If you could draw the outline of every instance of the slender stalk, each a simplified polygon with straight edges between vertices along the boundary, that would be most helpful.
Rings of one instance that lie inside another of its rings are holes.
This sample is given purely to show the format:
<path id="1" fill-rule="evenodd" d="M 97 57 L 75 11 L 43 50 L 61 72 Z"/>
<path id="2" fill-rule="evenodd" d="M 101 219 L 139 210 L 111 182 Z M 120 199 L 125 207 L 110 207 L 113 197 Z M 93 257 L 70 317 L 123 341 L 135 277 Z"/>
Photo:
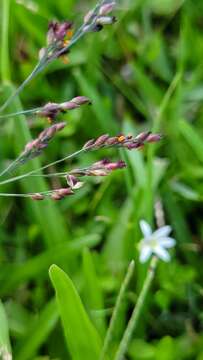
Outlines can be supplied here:
<path id="1" fill-rule="evenodd" d="M 46 66 L 54 60 L 65 53 L 81 38 L 87 33 L 90 31 L 86 29 L 86 24 L 83 23 L 76 32 L 67 46 L 58 51 L 49 58 L 46 57 L 41 59 L 37 64 L 31 73 L 25 80 L 17 89 L 6 101 L 0 108 L 0 112 L 1 112 L 7 108 L 9 104 L 13 101 L 15 97 L 19 95 L 20 93 L 29 82 L 38 74 L 43 71 Z M 5 15 L 7 15 L 4 21 L 3 28 L 4 29 L 4 26 L 7 32 L 8 22 L 8 16 L 6 11 L 8 8 L 9 0 L 3 0 L 4 7 L 5 11 Z M 97 13 L 99 9 L 105 1 L 100 1 L 96 6 L 93 11 L 93 13 Z M 2 38 L 6 39 L 7 37 L 3 35 L 2 34 Z M 6 57 L 4 56 L 3 60 L 6 60 Z M 94 22 L 91 24 L 94 25 Z M 6 51 L 5 54 L 7 54 Z M 2 74 L 3 76 L 3 71 Z"/>
<path id="2" fill-rule="evenodd" d="M 120 311 L 125 293 L 133 273 L 135 264 L 134 260 L 132 260 L 129 265 L 126 275 L 120 289 L 116 302 L 113 312 L 108 329 L 104 340 L 104 344 L 101 353 L 100 360 L 103 360 L 108 352 L 108 350 L 110 343 L 112 339 L 116 324 Z"/>
<path id="3" fill-rule="evenodd" d="M 86 151 L 87 150 L 82 148 L 74 153 L 63 158 L 53 162 L 44 166 L 29 172 L 22 175 L 11 178 L 7 180 L 3 181 L 0 182 L 0 185 L 2 185 L 10 183 L 14 181 L 20 180 L 24 178 L 28 177 L 47 168 L 62 162 L 66 160 L 68 160 Z"/>
<path id="4" fill-rule="evenodd" d="M 8 41 L 9 19 L 10 0 L 2 0 L 2 22 L 1 41 L 1 78 L 3 83 L 9 82 L 10 78 L 9 60 Z"/>
<path id="5" fill-rule="evenodd" d="M 151 261 L 146 278 L 144 282 L 144 284 L 133 311 L 130 319 L 128 323 L 122 339 L 120 343 L 119 347 L 116 353 L 114 360 L 123 360 L 126 353 L 131 339 L 134 331 L 135 330 L 145 302 L 148 293 L 153 279 L 155 274 L 155 271 L 158 259 L 154 256 Z"/>
<path id="6" fill-rule="evenodd" d="M 23 110 L 18 112 L 6 114 L 4 115 L 0 115 L 0 119 L 8 118 L 20 115 L 30 114 L 35 113 L 41 109 L 41 107 L 37 107 L 39 108 L 27 109 L 29 110 Z"/>
<path id="7" fill-rule="evenodd" d="M 170 84 L 164 96 L 160 106 L 159 109 L 158 114 L 154 122 L 154 124 L 152 130 L 154 132 L 155 132 L 159 131 L 162 118 L 164 112 L 178 84 L 181 79 L 182 74 L 181 72 L 177 72 Z"/>
<path id="8" fill-rule="evenodd" d="M 11 95 L 0 108 L 0 112 L 3 112 L 14 99 L 15 98 L 16 98 L 28 83 L 41 71 L 41 63 L 37 63 L 37 64 L 33 70 L 23 83 L 18 87 L 16 91 L 12 94 Z M 4 0 L 6 1 L 8 0 Z"/>
<path id="9" fill-rule="evenodd" d="M 31 196 L 36 194 L 36 193 L 35 193 L 31 192 L 32 193 L 0 193 L 0 198 L 1 196 L 4 197 L 28 197 L 30 198 Z M 53 190 L 46 190 L 48 191 L 37 192 L 37 195 L 38 194 L 43 195 L 48 195 L 53 193 L 55 191 Z"/>
<path id="10" fill-rule="evenodd" d="M 0 174 L 0 178 L 1 177 L 7 173 L 8 172 L 15 169 L 15 167 L 19 162 L 21 158 L 21 155 L 17 157 L 14 161 L 10 163 L 8 167 L 3 170 Z"/>

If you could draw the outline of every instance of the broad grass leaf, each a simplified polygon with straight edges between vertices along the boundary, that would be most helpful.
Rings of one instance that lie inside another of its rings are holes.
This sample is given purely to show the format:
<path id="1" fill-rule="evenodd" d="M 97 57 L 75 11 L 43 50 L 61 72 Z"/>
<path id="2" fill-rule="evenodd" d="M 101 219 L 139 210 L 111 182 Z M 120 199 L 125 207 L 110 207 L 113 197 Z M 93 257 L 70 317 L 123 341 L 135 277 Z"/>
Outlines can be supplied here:
<path id="1" fill-rule="evenodd" d="M 63 326 L 66 340 L 69 351 L 73 360 L 81 360 L 85 359 L 92 360 L 98 359 L 101 349 L 101 342 L 98 334 L 96 330 L 90 320 L 84 308 L 81 300 L 71 280 L 65 272 L 56 265 L 52 265 L 49 270 L 49 274 L 56 293 L 57 303 Z"/>

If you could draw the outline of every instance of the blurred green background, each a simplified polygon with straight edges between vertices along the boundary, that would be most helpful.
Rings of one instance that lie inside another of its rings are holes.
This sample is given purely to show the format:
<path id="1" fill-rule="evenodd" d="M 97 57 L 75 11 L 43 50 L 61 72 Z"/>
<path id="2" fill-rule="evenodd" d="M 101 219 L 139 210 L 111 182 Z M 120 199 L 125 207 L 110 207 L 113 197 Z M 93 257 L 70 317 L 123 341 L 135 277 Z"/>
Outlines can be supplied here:
<path id="1" fill-rule="evenodd" d="M 203 360 L 203 269 L 202 265 L 203 243 L 202 201 L 203 197 L 203 60 L 203 2 L 199 0 L 126 0 L 118 4 L 116 14 L 118 21 L 114 26 L 105 28 L 102 32 L 88 35 L 72 48 L 68 66 L 57 60 L 29 84 L 17 100 L 10 106 L 9 111 L 32 108 L 50 101 L 62 102 L 80 94 L 91 98 L 93 105 L 80 108 L 61 117 L 69 124 L 55 139 L 42 156 L 19 171 L 26 171 L 61 158 L 78 149 L 88 140 L 101 134 L 138 133 L 144 130 L 156 130 L 164 134 L 164 138 L 158 145 L 146 148 L 141 152 L 118 152 L 113 150 L 90 153 L 52 169 L 50 171 L 65 171 L 75 166 L 85 166 L 104 157 L 125 159 L 128 164 L 128 169 L 115 172 L 108 177 L 89 181 L 77 194 L 56 204 L 48 200 L 36 203 L 26 199 L 0 198 L 0 294 L 7 316 L 14 360 L 70 359 L 65 342 L 54 299 L 54 293 L 48 275 L 48 267 L 54 262 L 67 272 L 73 281 L 89 315 L 103 338 L 125 271 L 131 259 L 136 261 L 135 272 L 126 296 L 111 351 L 116 349 L 140 290 L 146 270 L 145 266 L 139 264 L 137 246 L 141 236 L 138 220 L 145 219 L 155 226 L 154 205 L 158 198 L 162 200 L 167 224 L 171 224 L 177 244 L 169 264 L 159 263 L 155 280 L 138 328 L 134 334 L 126 359 L 145 360 Z M 10 69 L 1 68 L 1 78 L 5 81 L 5 72 L 10 72 L 13 84 L 18 85 L 28 76 L 37 61 L 39 48 L 44 47 L 48 21 L 52 19 L 73 20 L 76 27 L 80 24 L 84 15 L 95 2 L 66 0 L 11 0 L 9 30 L 9 47 Z M 47 125 L 44 119 L 16 117 L 2 123 L 0 131 L 0 168 L 4 168 L 10 159 L 14 159 L 29 139 L 29 130 L 33 137 Z M 0 191 L 14 193 L 43 190 L 47 186 L 41 178 L 34 178 L 1 187 Z M 0 92 L 2 104 L 8 93 L 8 86 L 1 85 Z M 64 186 L 60 179 L 55 178 L 48 183 L 49 187 Z"/>

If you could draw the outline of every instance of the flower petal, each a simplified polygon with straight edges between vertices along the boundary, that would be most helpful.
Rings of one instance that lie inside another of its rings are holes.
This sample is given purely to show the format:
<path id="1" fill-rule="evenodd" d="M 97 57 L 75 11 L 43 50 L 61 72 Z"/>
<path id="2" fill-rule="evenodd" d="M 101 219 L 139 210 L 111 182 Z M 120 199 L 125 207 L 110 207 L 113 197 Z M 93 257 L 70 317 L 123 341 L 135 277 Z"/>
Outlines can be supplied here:
<path id="1" fill-rule="evenodd" d="M 159 240 L 159 244 L 163 247 L 168 248 L 174 247 L 176 243 L 176 240 L 170 237 L 164 237 Z"/>
<path id="2" fill-rule="evenodd" d="M 150 225 L 144 220 L 141 220 L 140 223 L 140 227 L 142 232 L 144 236 L 144 237 L 148 237 L 151 236 L 152 232 Z"/>
<path id="3" fill-rule="evenodd" d="M 172 228 L 171 227 L 167 225 L 168 226 L 164 226 L 160 228 L 153 233 L 153 237 L 159 238 L 163 237 L 167 237 L 170 233 L 172 230 Z"/>
<path id="4" fill-rule="evenodd" d="M 166 262 L 170 261 L 170 256 L 168 252 L 162 247 L 160 246 L 158 246 L 154 248 L 153 251 L 157 256 L 158 257 L 162 260 Z"/>
<path id="5" fill-rule="evenodd" d="M 140 252 L 140 256 L 139 259 L 141 263 L 142 263 L 146 262 L 149 258 L 151 256 L 152 252 L 151 248 L 148 246 L 143 246 Z"/>

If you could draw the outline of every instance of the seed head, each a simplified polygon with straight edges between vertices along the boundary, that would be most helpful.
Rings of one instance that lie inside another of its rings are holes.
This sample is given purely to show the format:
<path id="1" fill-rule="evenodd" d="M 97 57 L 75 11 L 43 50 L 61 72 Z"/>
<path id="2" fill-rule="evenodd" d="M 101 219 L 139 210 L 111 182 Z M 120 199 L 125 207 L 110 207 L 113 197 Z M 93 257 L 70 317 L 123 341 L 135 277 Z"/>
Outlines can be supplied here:
<path id="1" fill-rule="evenodd" d="M 52 103 L 50 102 L 46 104 L 36 113 L 40 115 L 40 116 L 48 118 L 50 122 L 54 121 L 59 114 L 62 113 L 66 112 L 66 111 L 75 109 L 83 105 L 92 103 L 91 102 L 90 99 L 84 96 L 79 96 L 74 98 L 69 101 L 63 103 L 57 104 L 59 103 Z"/>
<path id="2" fill-rule="evenodd" d="M 112 162 L 107 159 L 102 159 L 104 160 L 98 161 L 96 162 L 87 168 L 83 169 L 75 169 L 71 171 L 71 175 L 78 176 L 106 176 L 111 172 L 115 170 L 120 169 L 126 167 L 126 163 L 120 160 L 116 162 Z"/>
<path id="3" fill-rule="evenodd" d="M 61 122 L 53 125 L 47 128 L 39 134 L 38 138 L 34 140 L 33 140 L 27 144 L 26 145 L 21 157 L 20 161 L 23 163 L 41 154 L 44 148 L 45 149 L 48 145 L 48 144 L 52 139 L 58 131 L 60 131 L 66 126 L 66 122 Z"/>
<path id="4" fill-rule="evenodd" d="M 107 134 L 105 134 L 101 136 L 96 139 L 92 139 L 85 144 L 83 148 L 83 149 L 88 150 L 95 150 L 99 149 L 103 147 L 123 147 L 129 149 L 129 150 L 134 149 L 139 149 L 143 147 L 146 143 L 156 142 L 160 141 L 162 137 L 161 136 L 160 134 L 152 134 L 149 132 L 144 132 L 134 137 L 131 135 L 126 136 L 122 134 L 120 134 L 117 136 L 111 137 Z"/>

